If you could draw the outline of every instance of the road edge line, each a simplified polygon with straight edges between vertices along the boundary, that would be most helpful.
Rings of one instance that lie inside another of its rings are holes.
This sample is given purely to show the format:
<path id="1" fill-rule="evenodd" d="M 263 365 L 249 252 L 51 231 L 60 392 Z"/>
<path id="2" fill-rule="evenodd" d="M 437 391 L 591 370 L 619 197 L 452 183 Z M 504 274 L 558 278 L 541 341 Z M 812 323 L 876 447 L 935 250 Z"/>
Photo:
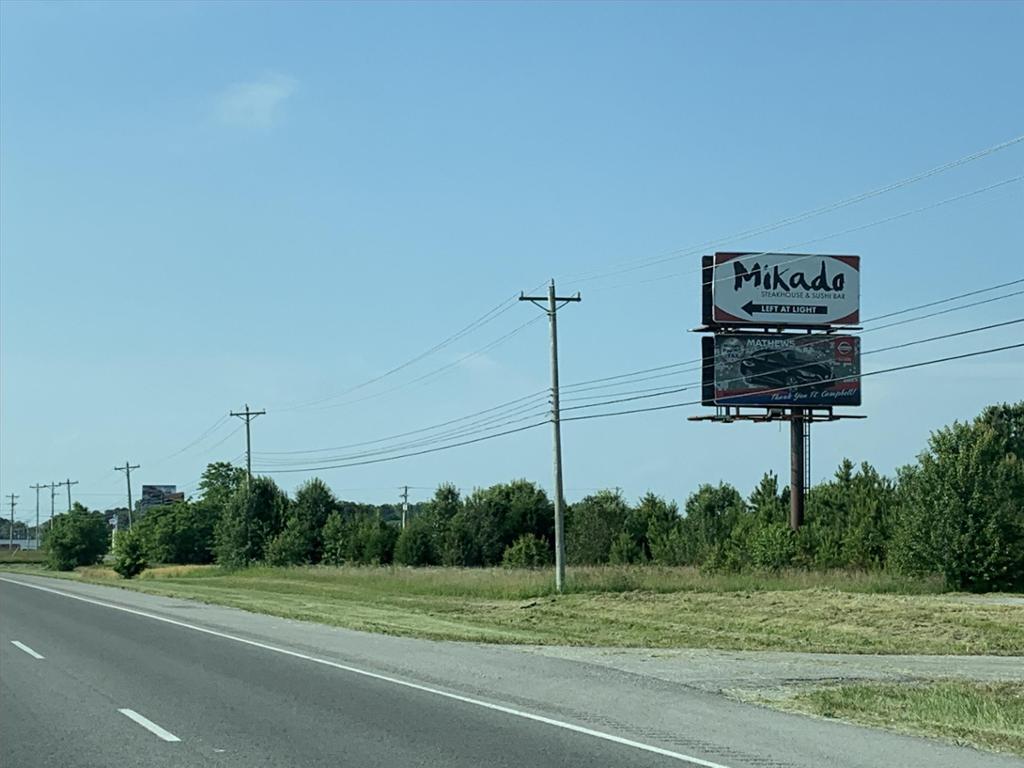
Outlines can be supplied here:
<path id="1" fill-rule="evenodd" d="M 43 586 L 4 577 L 0 577 L 0 581 L 46 592 L 199 632 L 205 634 L 337 669 L 368 678 L 400 686 L 551 726 L 669 758 L 703 768 L 729 768 L 728 766 L 583 726 L 451 692 L 291 650 L 132 608 Z"/>

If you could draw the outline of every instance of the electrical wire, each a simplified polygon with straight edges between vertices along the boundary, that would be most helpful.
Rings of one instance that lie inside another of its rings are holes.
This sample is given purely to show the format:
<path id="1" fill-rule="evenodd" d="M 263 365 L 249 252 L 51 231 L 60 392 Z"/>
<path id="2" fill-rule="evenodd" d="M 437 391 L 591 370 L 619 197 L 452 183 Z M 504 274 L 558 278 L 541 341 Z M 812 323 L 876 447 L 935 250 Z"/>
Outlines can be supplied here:
<path id="1" fill-rule="evenodd" d="M 583 283 L 649 267 L 687 256 L 695 255 L 709 248 L 723 245 L 727 243 L 768 233 L 878 196 L 910 185 L 985 157 L 1018 144 L 1024 140 L 1024 134 L 991 146 L 909 177 L 794 215 L 763 225 L 669 252 L 666 256 L 622 262 L 603 272 L 585 272 L 563 278 L 574 284 Z"/>
<path id="2" fill-rule="evenodd" d="M 456 368 L 466 361 L 484 354 L 499 346 L 544 318 L 543 316 L 537 316 L 518 326 L 502 336 L 494 340 L 483 347 L 462 356 L 455 360 L 429 372 L 391 388 L 359 398 L 317 408 L 316 410 L 331 410 L 375 399 L 394 392 L 404 389 L 409 386 L 427 381 Z"/>
<path id="3" fill-rule="evenodd" d="M 516 420 L 506 421 L 512 416 L 537 407 L 538 401 L 550 390 L 541 390 L 536 392 L 481 411 L 434 425 L 381 438 L 325 448 L 294 451 L 253 453 L 263 467 L 314 463 L 322 464 L 354 459 L 416 447 L 422 447 L 451 439 L 469 436 L 498 427 L 516 423 L 538 414 L 531 414 Z M 583 382 L 571 386 L 578 387 L 563 402 L 579 402 L 601 398 L 626 396 L 636 394 L 658 393 L 648 397 L 663 396 L 692 388 L 691 384 L 681 387 L 676 385 L 582 397 L 575 396 L 582 392 L 637 383 L 659 377 L 653 376 L 627 382 L 619 381 L 601 386 L 579 388 Z M 394 439 L 435 431 L 459 423 L 459 428 L 427 436 L 421 440 L 390 446 L 384 449 L 343 456 L 330 456 L 313 461 L 311 454 L 338 451 L 389 442 Z M 1024 292 L 1018 292 L 973 302 L 921 316 L 908 318 L 866 330 L 864 333 L 906 324 L 1011 297 Z M 984 288 L 976 289 L 926 303 L 910 309 L 933 306 L 1024 282 L 1023 278 Z M 672 376 L 700 369 L 703 363 L 702 359 L 642 370 L 659 370 L 675 366 L 696 364 L 696 368 L 671 372 L 660 376 Z M 572 410 L 610 404 L 606 402 L 580 406 L 571 406 L 562 410 Z M 832 343 L 834 336 L 828 336 L 812 342 L 808 346 L 818 343 Z M 875 317 L 866 322 L 893 316 L 904 311 L 900 310 Z M 306 456 L 300 459 L 261 458 L 278 456 Z M 594 380 L 599 382 L 634 374 L 623 374 Z M 492 414 L 483 419 L 472 419 L 486 414 Z M 749 358 L 760 356 L 757 352 Z"/>
<path id="4" fill-rule="evenodd" d="M 463 433 L 450 436 L 435 436 L 416 443 L 354 454 L 347 456 L 330 457 L 317 462 L 318 467 L 305 467 L 311 471 L 318 469 L 323 465 L 333 462 L 357 460 L 390 453 L 406 448 L 430 446 L 458 437 L 469 436 L 490 430 L 486 429 L 467 429 Z M 963 330 L 881 348 L 863 353 L 864 355 L 888 351 L 992 329 L 1024 322 L 1024 318 Z M 679 393 L 700 386 L 701 382 L 694 382 L 684 386 L 635 397 L 624 397 L 593 404 L 576 406 L 562 410 L 569 411 L 603 406 Z M 812 362 L 807 364 L 783 367 L 768 373 L 785 373 L 816 364 Z M 498 427 L 530 420 L 533 415 L 494 425 Z M 741 376 L 735 380 L 742 380 Z"/>
<path id="5" fill-rule="evenodd" d="M 958 360 L 1024 347 L 1024 343 L 1003 346 L 986 349 L 958 355 L 941 358 L 862 373 L 855 377 L 861 379 L 867 377 L 911 369 Z M 658 411 L 687 406 L 702 405 L 702 400 L 698 400 L 619 411 L 595 414 L 588 414 L 563 418 L 562 421 L 576 421 Z M 783 387 L 772 390 L 764 390 L 759 394 L 768 394 L 774 391 L 784 391 L 809 386 L 819 386 L 823 384 L 846 380 L 854 377 L 847 376 L 788 387 Z"/>
<path id="6" fill-rule="evenodd" d="M 960 336 L 1016 324 L 1024 322 L 1024 318 L 1011 320 L 940 335 L 861 352 L 861 357 L 874 354 Z M 560 409 L 563 412 L 646 399 L 674 394 L 702 386 L 702 381 L 695 381 L 676 388 L 654 388 L 645 392 L 656 392 L 652 394 L 639 394 L 587 405 L 572 406 Z M 783 374 L 818 364 L 813 361 L 803 364 L 779 368 L 765 372 L 761 375 Z M 745 381 L 745 377 L 740 376 L 724 380 L 726 384 L 738 381 Z M 742 360 L 758 359 L 761 355 L 756 354 L 742 358 Z M 576 398 L 582 400 L 593 399 L 600 396 Z M 812 342 L 802 346 L 807 347 L 814 346 L 817 342 Z M 773 390 L 757 390 L 759 394 Z M 824 340 L 830 342 L 835 341 L 834 337 Z M 858 376 L 848 376 L 849 380 Z M 630 393 L 617 393 L 625 396 Z M 638 390 L 642 393 L 646 390 Z M 825 382 L 814 382 L 818 384 Z"/>
<path id="7" fill-rule="evenodd" d="M 548 424 L 548 419 L 539 422 L 442 446 L 392 456 L 388 456 L 313 468 L 299 468 L 273 471 L 266 473 L 271 475 L 347 468 L 389 462 L 411 457 L 440 452 L 530 430 Z M 901 365 L 860 374 L 859 378 L 885 374 L 975 357 L 1023 347 L 1024 342 L 1000 347 L 984 349 L 958 355 Z M 567 417 L 561 421 L 573 421 L 586 420 L 690 406 L 701 405 L 701 400 L 692 401 L 613 412 Z M 821 381 L 781 388 L 777 391 L 796 389 L 807 386 L 816 386 L 833 381 L 842 381 L 851 377 L 837 377 L 832 380 Z"/>
<path id="8" fill-rule="evenodd" d="M 737 261 L 750 260 L 770 255 L 789 255 L 787 251 L 841 236 L 850 234 L 924 212 L 969 198 L 997 188 L 1024 180 L 1024 175 L 1018 175 L 923 206 L 905 211 L 821 236 L 789 244 L 777 249 L 753 253 L 746 253 L 739 257 Z M 590 290 L 610 290 L 643 285 L 702 272 L 703 267 L 692 269 L 646 279 L 630 283 L 623 283 L 595 288 Z M 829 254 L 793 254 L 794 258 L 779 262 L 778 266 L 795 262 L 810 257 L 821 257 Z M 732 276 L 725 275 L 701 282 L 701 286 L 712 285 L 716 282 L 730 280 Z"/>
<path id="9" fill-rule="evenodd" d="M 701 368 L 704 359 L 700 357 L 673 364 L 579 382 L 561 387 L 560 392 L 573 395 L 586 391 L 590 391 L 676 375 Z M 1023 290 L 961 305 L 863 330 L 860 335 L 903 325 L 991 303 L 1024 294 Z M 862 321 L 865 325 L 878 320 L 903 314 L 910 311 L 940 305 L 1000 288 L 1024 283 L 1024 277 L 994 286 L 963 293 L 902 310 L 891 312 Z M 590 387 L 584 385 L 631 377 L 651 371 L 656 371 L 671 368 L 680 368 L 684 366 L 691 366 L 683 370 L 641 378 L 634 378 L 629 381 Z"/>

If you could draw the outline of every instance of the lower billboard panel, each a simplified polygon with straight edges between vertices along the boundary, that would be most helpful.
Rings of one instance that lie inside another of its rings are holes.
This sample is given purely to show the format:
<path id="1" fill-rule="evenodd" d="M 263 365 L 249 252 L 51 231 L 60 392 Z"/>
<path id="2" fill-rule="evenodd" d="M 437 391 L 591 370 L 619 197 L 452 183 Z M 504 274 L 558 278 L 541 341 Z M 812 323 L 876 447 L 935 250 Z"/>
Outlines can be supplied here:
<path id="1" fill-rule="evenodd" d="M 861 404 L 860 345 L 858 337 L 817 334 L 776 334 L 735 333 L 702 338 L 703 367 L 702 400 L 705 405 L 799 406 L 810 407 L 839 406 L 857 406 Z"/>

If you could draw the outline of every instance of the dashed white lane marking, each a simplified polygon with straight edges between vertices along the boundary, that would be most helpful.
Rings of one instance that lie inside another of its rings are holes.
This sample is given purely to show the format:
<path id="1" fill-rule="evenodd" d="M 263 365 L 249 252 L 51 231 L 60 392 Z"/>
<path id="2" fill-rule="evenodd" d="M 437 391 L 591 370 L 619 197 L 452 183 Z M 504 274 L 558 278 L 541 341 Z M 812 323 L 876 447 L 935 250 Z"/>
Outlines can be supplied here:
<path id="1" fill-rule="evenodd" d="M 131 709 L 121 708 L 118 711 L 157 736 L 161 739 L 167 742 L 180 742 L 179 738 L 165 729 Z"/>
<path id="2" fill-rule="evenodd" d="M 509 715 L 655 754 L 702 768 L 728 768 L 722 764 L 572 723 L 439 689 L 295 651 L 184 622 L 144 611 L 9 578 L 0 577 L 2 581 L 142 617 L 253 647 L 341 670 L 361 676 Z"/>
<path id="3" fill-rule="evenodd" d="M 23 643 L 16 640 L 12 640 L 11 643 L 16 647 L 23 651 L 34 658 L 40 660 L 44 659 L 45 657 Z"/>

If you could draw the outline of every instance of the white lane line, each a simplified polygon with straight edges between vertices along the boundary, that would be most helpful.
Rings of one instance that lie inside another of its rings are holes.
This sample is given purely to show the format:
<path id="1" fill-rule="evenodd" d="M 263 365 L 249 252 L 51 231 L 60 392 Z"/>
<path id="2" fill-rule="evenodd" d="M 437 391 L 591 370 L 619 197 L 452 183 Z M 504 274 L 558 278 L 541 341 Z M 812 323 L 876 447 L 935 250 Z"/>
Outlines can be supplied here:
<path id="1" fill-rule="evenodd" d="M 148 730 L 166 742 L 180 742 L 179 738 L 165 729 L 131 709 L 121 708 L 119 712 Z"/>
<path id="2" fill-rule="evenodd" d="M 7 582 L 146 618 L 254 647 L 345 671 L 350 673 L 434 695 L 551 726 L 655 754 L 703 768 L 728 768 L 728 766 L 579 725 L 450 692 L 290 650 L 139 610 L 12 579 L 0 577 L 0 581 Z"/>
<path id="3" fill-rule="evenodd" d="M 34 658 L 40 660 L 46 658 L 34 650 L 23 643 L 16 640 L 12 640 L 11 643 L 16 647 L 23 651 Z"/>

